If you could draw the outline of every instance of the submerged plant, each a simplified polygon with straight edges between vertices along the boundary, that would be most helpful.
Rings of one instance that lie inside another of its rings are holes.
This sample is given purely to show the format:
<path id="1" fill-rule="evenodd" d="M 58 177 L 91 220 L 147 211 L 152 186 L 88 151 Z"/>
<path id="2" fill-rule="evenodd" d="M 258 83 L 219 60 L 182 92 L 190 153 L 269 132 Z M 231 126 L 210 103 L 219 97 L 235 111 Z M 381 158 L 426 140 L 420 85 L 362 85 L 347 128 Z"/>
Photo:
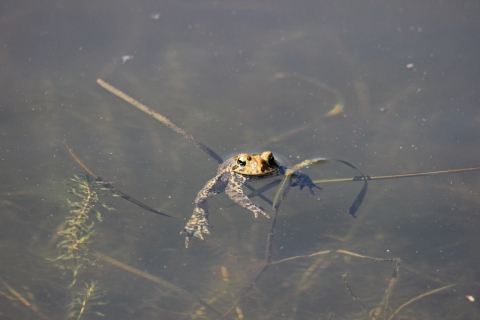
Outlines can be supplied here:
<path id="1" fill-rule="evenodd" d="M 89 174 L 81 173 L 72 177 L 69 184 L 70 188 L 69 192 L 79 198 L 78 202 L 67 199 L 70 210 L 63 227 L 57 234 L 61 239 L 57 246 L 61 254 L 52 261 L 61 261 L 64 263 L 60 267 L 66 270 L 71 270 L 73 274 L 73 279 L 70 288 L 74 285 L 76 281 L 78 272 L 83 265 L 91 262 L 86 256 L 86 245 L 90 243 L 95 233 L 94 227 L 95 223 L 90 216 L 94 215 L 97 221 L 101 222 L 102 218 L 100 212 L 95 208 L 100 206 L 110 210 L 112 209 L 99 200 L 98 196 L 104 189 L 101 184 L 94 180 Z"/>
<path id="2" fill-rule="evenodd" d="M 104 292 L 98 289 L 97 282 L 93 280 L 90 284 L 86 283 L 84 288 L 78 292 L 74 293 L 73 301 L 70 305 L 71 310 L 72 310 L 68 316 L 68 319 L 75 319 L 80 320 L 86 313 L 91 312 L 93 306 L 105 305 L 107 303 L 98 300 L 104 295 Z M 93 313 L 99 316 L 104 316 L 102 312 L 95 311 Z"/>

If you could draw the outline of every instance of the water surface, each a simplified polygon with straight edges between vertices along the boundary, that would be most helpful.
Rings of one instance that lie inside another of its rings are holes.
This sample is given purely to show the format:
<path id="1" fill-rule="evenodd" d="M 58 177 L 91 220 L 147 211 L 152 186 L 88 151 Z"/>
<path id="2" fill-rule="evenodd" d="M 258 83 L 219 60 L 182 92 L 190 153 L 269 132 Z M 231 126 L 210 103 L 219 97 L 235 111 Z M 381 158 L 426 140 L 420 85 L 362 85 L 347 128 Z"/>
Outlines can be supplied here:
<path id="1" fill-rule="evenodd" d="M 79 169 L 63 145 L 64 138 L 90 168 L 125 192 L 155 208 L 179 218 L 175 221 L 149 212 L 115 197 L 101 198 L 117 210 L 103 213 L 104 221 L 97 224 L 90 246 L 98 252 L 169 282 L 196 295 L 224 313 L 256 277 L 264 261 L 266 241 L 271 222 L 234 205 L 224 194 L 209 201 L 213 228 L 204 243 L 195 238 L 187 251 L 179 232 L 191 214 L 196 193 L 215 174 L 217 163 L 181 136 L 98 86 L 95 79 L 101 78 L 148 105 L 226 158 L 236 153 L 270 150 L 291 164 L 313 157 L 345 159 L 370 176 L 479 166 L 479 144 L 479 5 L 474 0 L 460 3 L 437 1 L 380 3 L 376 1 L 309 2 L 275 1 L 139 1 L 25 2 L 4 1 L 0 17 L 0 72 L 2 153 L 2 207 L 0 241 L 1 265 L 0 314 L 7 319 L 67 318 L 73 294 L 94 280 L 106 292 L 99 300 L 108 304 L 94 307 L 84 318 L 94 318 L 96 310 L 105 314 L 105 319 L 211 319 L 217 316 L 191 298 L 101 260 L 80 270 L 76 284 L 69 289 L 73 274 L 59 270 L 48 258 L 58 257 L 56 233 L 68 214 L 67 198 L 73 200 L 66 184 Z M 280 207 L 273 249 L 274 260 L 326 250 L 346 250 L 377 258 L 401 258 L 399 276 L 389 300 L 389 314 L 411 298 L 454 282 L 458 285 L 404 307 L 398 316 L 411 319 L 471 319 L 479 317 L 478 307 L 465 296 L 479 297 L 478 277 L 479 207 L 477 192 L 478 172 L 372 182 L 355 220 L 347 212 L 362 183 L 325 183 L 314 196 L 294 188 Z M 325 319 L 333 312 L 336 319 L 362 319 L 382 303 L 394 265 L 335 254 L 272 265 L 238 305 L 245 319 Z M 358 175 L 347 167 L 332 163 L 306 169 L 313 179 L 326 179 Z M 366 310 L 347 292 L 341 276 L 346 273 L 354 293 L 365 304 Z M 324 117 L 340 101 L 345 106 L 342 113 Z M 25 298 L 27 303 L 20 301 L 7 286 Z M 233 310 L 228 319 L 240 318 L 239 311 Z M 220 270 L 228 270 L 228 283 Z M 273 199 L 275 189 L 265 194 Z"/>

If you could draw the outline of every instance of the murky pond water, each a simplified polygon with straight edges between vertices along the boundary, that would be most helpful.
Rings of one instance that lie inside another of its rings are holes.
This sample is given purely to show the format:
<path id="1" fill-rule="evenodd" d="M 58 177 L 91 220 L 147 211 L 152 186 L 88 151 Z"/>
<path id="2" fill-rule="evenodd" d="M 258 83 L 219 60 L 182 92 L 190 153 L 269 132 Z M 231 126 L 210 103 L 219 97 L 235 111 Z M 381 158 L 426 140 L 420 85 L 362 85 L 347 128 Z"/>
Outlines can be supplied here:
<path id="1" fill-rule="evenodd" d="M 480 5 L 476 2 L 396 1 L 385 4 L 376 1 L 310 2 L 276 1 L 137 1 L 25 2 L 5 1 L 0 14 L 1 171 L 0 260 L 0 316 L 6 319 L 73 318 L 92 319 L 103 313 L 105 319 L 218 319 L 230 309 L 262 270 L 271 222 L 235 205 L 223 194 L 209 200 L 213 229 L 204 242 L 194 239 L 187 251 L 180 232 L 193 211 L 195 195 L 216 172 L 217 163 L 177 133 L 101 88 L 96 81 L 100 77 L 163 115 L 214 150 L 224 159 L 240 152 L 272 151 L 289 166 L 305 159 L 323 157 L 346 160 L 371 176 L 473 167 L 479 166 L 479 23 Z M 451 284 L 457 284 L 404 306 L 395 317 L 399 319 L 478 319 L 478 303 L 469 300 L 480 297 L 478 278 L 480 209 L 477 192 L 480 172 L 473 172 L 373 181 L 355 220 L 347 212 L 362 186 L 362 182 L 322 183 L 323 190 L 313 194 L 293 188 L 279 208 L 272 251 L 274 261 L 333 249 L 332 253 L 271 264 L 225 319 L 384 319 L 385 291 L 390 287 L 386 311 L 387 320 L 406 301 Z M 72 209 L 66 200 L 77 201 L 67 184 L 80 170 L 63 144 L 64 139 L 88 167 L 121 190 L 156 209 L 178 218 L 169 220 L 106 193 L 98 198 L 116 210 L 107 211 L 98 206 L 104 221 L 73 228 L 75 232 L 89 234 L 89 250 L 80 243 L 70 253 L 76 257 L 51 260 L 62 255 L 56 245 L 65 240 L 63 248 L 73 248 L 74 239 L 62 232 Z M 314 180 L 335 179 L 359 175 L 348 167 L 333 162 L 304 169 Z M 398 275 L 392 282 L 393 264 L 344 254 L 341 250 L 383 259 L 401 258 Z M 264 194 L 272 200 L 275 194 L 274 188 Z M 350 293 L 342 276 L 347 273 Z M 78 270 L 72 287 L 73 269 Z M 269 205 L 256 198 L 265 209 Z"/>

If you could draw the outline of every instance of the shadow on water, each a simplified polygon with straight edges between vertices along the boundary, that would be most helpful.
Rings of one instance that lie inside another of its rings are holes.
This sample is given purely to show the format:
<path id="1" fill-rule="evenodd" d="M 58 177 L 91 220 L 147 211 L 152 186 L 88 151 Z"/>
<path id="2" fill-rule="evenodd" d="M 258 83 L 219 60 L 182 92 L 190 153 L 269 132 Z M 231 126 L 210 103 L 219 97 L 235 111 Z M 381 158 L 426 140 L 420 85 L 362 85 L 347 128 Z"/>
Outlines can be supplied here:
<path id="1" fill-rule="evenodd" d="M 369 176 L 478 166 L 478 46 L 474 40 L 478 30 L 479 5 L 475 2 L 381 5 L 373 1 L 292 5 L 288 2 L 172 2 L 123 4 L 89 1 L 78 3 L 52 2 L 25 6 L 9 0 L 2 6 L 0 64 L 2 151 L 2 213 L 0 217 L 0 315 L 6 319 L 36 319 L 95 318 L 103 314 L 105 319 L 209 319 L 219 317 L 209 306 L 224 314 L 264 268 L 266 243 L 272 221 L 258 218 L 221 195 L 209 200 L 213 229 L 204 242 L 194 241 L 187 251 L 179 234 L 191 214 L 196 193 L 215 174 L 217 163 L 182 137 L 101 89 L 94 81 L 102 77 L 168 118 L 223 157 L 241 152 L 271 150 L 291 166 L 305 159 L 323 157 L 347 160 Z M 410 299 L 451 284 L 458 284 L 408 304 L 395 315 L 395 319 L 478 319 L 478 272 L 478 173 L 457 174 L 369 182 L 369 191 L 355 220 L 347 212 L 362 183 L 322 184 L 323 189 L 313 195 L 293 188 L 278 210 L 272 263 L 226 319 L 384 319 L 385 291 L 391 287 L 385 319 Z M 90 181 L 72 194 L 72 184 L 81 185 L 81 177 L 64 146 L 64 139 L 92 170 L 117 188 L 158 211 L 173 215 L 176 219 L 165 218 L 98 190 L 98 197 L 88 189 L 96 185 Z M 334 163 L 304 169 L 315 181 L 357 175 L 356 171 Z M 402 259 L 397 277 L 392 279 L 393 263 L 365 259 L 345 252 L 384 259 Z M 264 193 L 270 199 L 275 198 L 275 188 Z M 326 253 L 284 261 L 291 257 L 320 253 Z M 88 197 L 92 207 L 81 204 Z M 263 186 L 262 181 L 251 184 L 256 188 Z"/>

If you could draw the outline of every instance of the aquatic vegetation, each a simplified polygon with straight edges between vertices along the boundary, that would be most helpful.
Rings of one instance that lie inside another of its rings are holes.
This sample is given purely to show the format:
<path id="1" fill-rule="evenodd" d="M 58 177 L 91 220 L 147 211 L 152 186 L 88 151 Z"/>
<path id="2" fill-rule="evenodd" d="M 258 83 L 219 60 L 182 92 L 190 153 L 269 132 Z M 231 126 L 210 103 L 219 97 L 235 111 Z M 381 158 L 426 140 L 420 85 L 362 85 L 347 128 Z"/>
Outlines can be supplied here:
<path id="1" fill-rule="evenodd" d="M 57 245 L 60 255 L 54 259 L 49 259 L 58 263 L 55 264 L 63 270 L 70 271 L 72 275 L 72 280 L 69 286 L 74 297 L 72 302 L 69 306 L 71 310 L 67 318 L 75 318 L 79 320 L 90 311 L 93 306 L 105 304 L 106 303 L 99 301 L 104 292 L 98 290 L 97 281 L 92 281 L 82 289 L 75 288 L 80 270 L 96 262 L 88 257 L 88 244 L 90 244 L 95 234 L 95 223 L 94 219 L 99 222 L 103 221 L 102 215 L 97 208 L 102 207 L 108 210 L 113 210 L 107 204 L 99 200 L 99 194 L 107 190 L 104 186 L 87 173 L 82 173 L 73 175 L 68 185 L 70 188 L 68 192 L 76 197 L 75 201 L 66 198 L 69 210 L 62 229 L 57 233 L 60 240 Z M 94 312 L 98 315 L 104 315 L 98 312 Z"/>
<path id="2" fill-rule="evenodd" d="M 66 218 L 62 229 L 57 233 L 61 241 L 56 245 L 61 254 L 51 261 L 62 262 L 56 265 L 62 269 L 72 271 L 72 280 L 70 287 L 74 285 L 77 279 L 78 272 L 87 264 L 92 263 L 86 255 L 87 245 L 91 242 L 95 232 L 94 228 L 95 224 L 91 216 L 94 216 L 99 223 L 103 220 L 101 214 L 96 208 L 103 207 L 109 210 L 113 210 L 108 205 L 100 201 L 98 197 L 98 193 L 106 190 L 98 183 L 87 173 L 81 173 L 70 178 L 69 192 L 79 200 L 75 201 L 67 199 L 68 207 L 70 208 L 69 213 Z"/>
<path id="3" fill-rule="evenodd" d="M 78 291 L 74 293 L 74 297 L 72 302 L 70 306 L 71 311 L 67 318 L 80 320 L 87 313 L 91 312 L 99 316 L 104 316 L 104 314 L 100 312 L 90 310 L 95 306 L 105 305 L 107 302 L 99 301 L 105 293 L 99 289 L 96 281 L 92 281 L 91 283 L 87 283 L 83 289 Z"/>

